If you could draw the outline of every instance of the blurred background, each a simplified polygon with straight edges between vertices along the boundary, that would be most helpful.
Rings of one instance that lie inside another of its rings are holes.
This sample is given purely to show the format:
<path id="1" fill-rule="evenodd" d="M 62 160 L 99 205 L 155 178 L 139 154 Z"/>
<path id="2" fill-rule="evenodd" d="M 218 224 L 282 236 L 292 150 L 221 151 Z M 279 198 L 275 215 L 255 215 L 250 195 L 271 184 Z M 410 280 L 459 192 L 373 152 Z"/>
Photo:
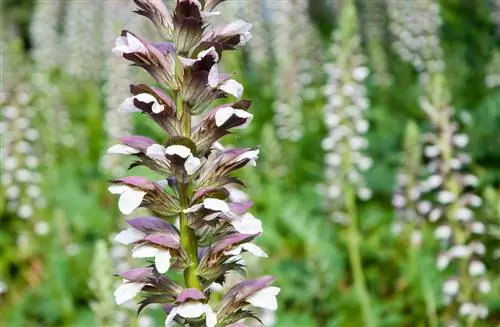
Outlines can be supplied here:
<path id="1" fill-rule="evenodd" d="M 281 289 L 277 315 L 261 312 L 265 326 L 369 326 L 423 326 L 500 326 L 500 132 L 500 0 L 487 0 L 229 0 L 220 6 L 221 16 L 210 18 L 215 22 L 241 18 L 253 23 L 253 37 L 243 50 L 223 56 L 223 66 L 245 85 L 245 98 L 253 99 L 254 120 L 249 128 L 225 140 L 227 145 L 244 146 L 261 145 L 259 164 L 242 172 L 247 195 L 256 202 L 252 212 L 263 221 L 265 231 L 258 243 L 268 252 L 270 259 L 248 259 L 249 275 L 274 274 Z M 53 326 L 164 326 L 161 309 L 150 309 L 137 319 L 133 304 L 128 308 L 115 306 L 112 293 L 118 281 L 112 274 L 130 267 L 129 251 L 111 240 L 125 224 L 114 199 L 107 191 L 107 179 L 126 174 L 127 160 L 106 155 L 106 149 L 116 142 L 116 137 L 133 133 L 153 137 L 160 132 L 147 120 L 117 113 L 118 106 L 128 95 L 128 84 L 152 81 L 109 52 L 122 27 L 160 41 L 149 21 L 133 14 L 132 0 L 3 0 L 0 58 L 1 68 L 0 325 L 8 327 Z"/>

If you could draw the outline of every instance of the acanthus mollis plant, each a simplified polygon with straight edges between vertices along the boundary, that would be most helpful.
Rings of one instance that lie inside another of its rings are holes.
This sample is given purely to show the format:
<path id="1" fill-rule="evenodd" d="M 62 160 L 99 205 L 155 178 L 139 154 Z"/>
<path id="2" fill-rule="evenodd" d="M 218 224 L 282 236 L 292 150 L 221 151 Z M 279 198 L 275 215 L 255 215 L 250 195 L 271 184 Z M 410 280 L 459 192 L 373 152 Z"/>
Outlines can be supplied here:
<path id="1" fill-rule="evenodd" d="M 153 43 L 125 29 L 117 39 L 114 53 L 145 69 L 158 82 L 157 87 L 143 84 L 130 86 L 132 95 L 122 103 L 119 110 L 127 112 L 140 112 L 148 116 L 166 132 L 167 138 L 160 143 L 144 136 L 125 136 L 120 139 L 121 143 L 110 148 L 107 152 L 134 156 L 136 160 L 130 167 L 145 166 L 162 176 L 163 180 L 155 181 L 137 175 L 111 180 L 110 192 L 120 196 L 118 204 L 122 213 L 128 215 L 141 206 L 150 210 L 155 216 L 138 217 L 128 221 L 130 228 L 118 234 L 116 240 L 122 243 L 134 245 L 132 256 L 136 258 L 151 258 L 149 267 L 129 270 L 120 274 L 125 280 L 115 291 L 115 300 L 121 304 L 141 294 L 139 312 L 151 303 L 161 303 L 167 315 L 166 325 L 170 326 L 173 321 L 185 326 L 243 326 L 242 319 L 254 317 L 251 306 L 276 310 L 279 288 L 272 286 L 273 276 L 240 282 L 231 288 L 217 304 L 211 297 L 211 284 L 224 282 L 226 273 L 233 271 L 243 272 L 244 268 L 240 255 L 245 251 L 261 257 L 267 256 L 261 248 L 251 242 L 262 233 L 262 222 L 248 213 L 252 202 L 230 202 L 228 188 L 242 183 L 232 172 L 248 165 L 254 165 L 259 153 L 257 148 L 223 149 L 217 141 L 233 129 L 246 127 L 254 117 L 248 111 L 251 101 L 241 100 L 212 108 L 197 125 L 192 126 L 192 116 L 201 114 L 214 100 L 231 96 L 240 99 L 244 88 L 229 75 L 219 71 L 219 61 L 225 51 L 238 48 L 249 40 L 251 25 L 241 20 L 220 27 L 212 27 L 205 18 L 216 14 L 213 10 L 221 1 L 178 0 L 171 14 L 161 2 L 150 0 L 134 0 L 137 6 L 137 13 L 150 18 L 167 42 Z M 170 271 L 182 273 L 185 282 L 180 283 L 166 275 Z M 172 224 L 178 218 L 178 227 Z"/>
<path id="2" fill-rule="evenodd" d="M 61 6 L 61 2 L 58 0 L 52 1 L 37 1 L 35 7 L 32 20 L 30 26 L 30 30 L 32 45 L 32 56 L 38 68 L 42 70 L 50 70 L 57 67 L 60 64 L 59 49 L 58 45 L 60 40 L 58 28 Z M 51 19 L 46 18 L 51 17 Z"/>
<path id="3" fill-rule="evenodd" d="M 363 32 L 364 40 L 367 45 L 367 50 L 369 55 L 370 67 L 372 67 L 372 77 L 375 84 L 382 86 L 390 86 L 393 82 L 393 77 L 389 70 L 386 51 L 383 45 L 386 38 L 386 25 L 387 21 L 386 16 L 386 0 L 374 0 L 364 2 L 363 19 Z"/>
<path id="4" fill-rule="evenodd" d="M 492 52 L 491 60 L 486 69 L 485 83 L 488 88 L 498 88 L 500 85 L 500 52 L 497 47 Z M 492 8 L 491 13 L 491 20 L 495 27 L 495 33 L 496 37 L 500 36 L 500 0 L 494 0 L 491 4 Z"/>
<path id="5" fill-rule="evenodd" d="M 427 177 L 423 184 L 424 197 L 432 204 L 428 214 L 428 219 L 434 226 L 434 235 L 441 245 L 441 252 L 437 259 L 437 268 L 446 272 L 449 277 L 443 285 L 442 290 L 444 299 L 447 306 L 443 319 L 450 325 L 457 324 L 460 320 L 472 327 L 478 319 L 486 319 L 488 315 L 488 309 L 484 303 L 484 294 L 490 293 L 491 285 L 487 275 L 487 268 L 482 258 L 486 255 L 487 248 L 481 240 L 486 230 L 485 224 L 475 215 L 475 208 L 482 206 L 482 200 L 475 192 L 480 179 L 466 170 L 470 161 L 470 156 L 464 151 L 468 141 L 468 136 L 460 131 L 460 126 L 454 119 L 454 108 L 445 104 L 438 108 L 435 102 L 428 102 L 423 98 L 423 107 L 428 115 L 433 129 L 424 135 L 425 144 L 424 153 L 429 161 L 426 169 Z"/>
<path id="6" fill-rule="evenodd" d="M 100 73 L 104 58 L 101 51 L 102 47 L 100 45 L 102 41 L 101 34 L 101 25 L 103 21 L 103 16 L 102 16 L 104 0 L 91 5 L 87 1 L 73 0 L 68 0 L 66 4 L 64 22 L 64 26 L 63 43 L 65 47 L 65 52 L 68 53 L 68 59 L 63 66 L 65 72 L 72 76 L 82 79 L 87 79 L 95 81 L 99 79 Z"/>
<path id="7" fill-rule="evenodd" d="M 424 220 L 424 214 L 430 210 L 431 205 L 429 201 L 420 201 L 421 193 L 421 181 L 420 181 L 422 165 L 421 161 L 422 153 L 422 149 L 420 132 L 418 126 L 413 122 L 409 122 L 406 127 L 403 144 L 403 152 L 401 158 L 401 166 L 396 177 L 396 187 L 392 199 L 392 204 L 397 214 L 397 220 L 393 226 L 393 230 L 396 235 L 402 233 L 410 238 L 413 245 L 419 246 L 421 238 L 421 226 Z"/>
<path id="8" fill-rule="evenodd" d="M 302 111 L 304 92 L 306 88 L 311 82 L 311 57 L 318 52 L 309 52 L 312 42 L 318 38 L 313 37 L 314 29 L 310 21 L 307 6 L 307 2 L 299 0 L 292 0 L 288 1 L 274 1 L 269 3 L 271 19 L 272 43 L 276 64 L 275 69 L 276 77 L 276 97 L 273 104 L 274 110 L 274 123 L 277 129 L 277 134 L 280 139 L 295 142 L 301 139 L 303 134 L 303 115 Z"/>
<path id="9" fill-rule="evenodd" d="M 440 46 L 439 35 L 439 28 L 441 24 L 440 9 L 438 1 L 433 0 L 411 1 L 387 0 L 387 7 L 389 18 L 389 27 L 394 39 L 392 47 L 396 54 L 404 61 L 410 64 L 418 71 L 440 71 L 444 68 L 443 56 L 443 52 Z"/>
<path id="10" fill-rule="evenodd" d="M 366 200 L 371 197 L 371 191 L 365 184 L 362 173 L 371 167 L 372 161 L 364 152 L 368 144 L 365 134 L 370 126 L 364 114 L 369 107 L 369 101 L 367 97 L 364 82 L 369 73 L 361 48 L 355 3 L 351 0 L 341 1 L 339 9 L 339 26 L 333 35 L 331 54 L 333 61 L 324 67 L 328 77 L 325 93 L 327 100 L 324 116 L 328 131 L 328 135 L 323 141 L 322 146 L 326 153 L 325 159 L 326 171 L 325 169 L 326 184 L 324 188 L 325 197 L 332 220 L 346 226 L 345 235 L 346 246 L 348 250 L 355 292 L 362 311 L 364 326 L 376 326 L 376 320 L 367 288 L 362 265 L 359 246 L 360 236 L 357 208 L 357 199 Z"/>

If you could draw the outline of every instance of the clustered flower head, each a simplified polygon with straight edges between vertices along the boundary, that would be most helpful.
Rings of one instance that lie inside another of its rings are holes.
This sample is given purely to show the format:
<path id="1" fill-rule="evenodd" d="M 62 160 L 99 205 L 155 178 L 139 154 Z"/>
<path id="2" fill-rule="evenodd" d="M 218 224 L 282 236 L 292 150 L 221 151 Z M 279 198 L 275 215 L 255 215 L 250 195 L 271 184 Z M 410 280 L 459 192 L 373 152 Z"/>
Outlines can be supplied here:
<path id="1" fill-rule="evenodd" d="M 120 113 L 116 109 L 129 94 L 128 88 L 131 77 L 130 67 L 123 65 L 121 58 L 108 55 L 105 63 L 106 79 L 102 89 L 105 95 L 106 114 L 104 119 L 106 128 L 105 130 L 111 142 L 115 142 L 116 138 L 128 135 L 130 135 L 133 128 L 131 117 Z M 131 11 L 133 4 L 123 7 L 124 2 L 112 1 L 105 1 L 103 11 L 104 18 L 103 35 L 104 40 L 110 41 L 116 39 L 116 26 L 130 19 L 133 14 Z M 120 158 L 105 155 L 101 159 L 100 165 L 103 170 L 112 176 L 120 176 L 126 171 L 126 167 L 120 165 Z M 131 23 L 132 27 L 138 29 L 141 27 L 138 21 L 136 20 Z M 105 41 L 106 53 L 109 54 L 109 44 Z"/>
<path id="2" fill-rule="evenodd" d="M 26 87 L 20 87 L 6 98 L 7 102 L 2 104 L 1 141 L 1 162 L 2 182 L 7 202 L 7 209 L 21 219 L 29 219 L 35 216 L 36 212 L 45 206 L 45 201 L 40 187 L 41 177 L 39 172 L 40 158 L 36 145 L 40 138 L 39 131 L 32 125 L 35 118 L 35 109 L 30 105 L 31 95 Z M 41 234 L 46 234 L 47 229 L 45 225 L 41 229 Z"/>
<path id="3" fill-rule="evenodd" d="M 59 17 L 61 6 L 61 1 L 57 0 L 51 1 L 37 1 L 34 11 L 32 20 L 30 27 L 31 40 L 33 44 L 32 49 L 32 56 L 39 69 L 48 70 L 57 67 L 60 62 L 59 51 L 59 38 L 58 29 Z M 47 17 L 51 17 L 51 19 L 47 19 Z"/>
<path id="4" fill-rule="evenodd" d="M 387 86 L 393 84 L 393 77 L 389 71 L 386 53 L 383 45 L 386 38 L 386 0 L 372 0 L 365 3 L 365 10 L 361 11 L 364 14 L 361 20 L 365 22 L 363 30 L 368 52 L 369 52 L 370 66 L 372 69 L 372 79 L 377 85 Z"/>
<path id="5" fill-rule="evenodd" d="M 312 82 L 310 58 L 315 54 L 308 51 L 312 48 L 311 42 L 316 39 L 313 35 L 314 30 L 309 19 L 306 1 L 292 0 L 290 1 L 274 1 L 269 3 L 272 26 L 272 42 L 276 63 L 276 98 L 273 105 L 275 113 L 274 120 L 277 130 L 277 134 L 280 139 L 292 141 L 299 141 L 303 135 L 302 126 L 303 121 L 302 110 L 306 87 Z"/>
<path id="6" fill-rule="evenodd" d="M 443 52 L 439 42 L 439 29 L 441 24 L 440 9 L 438 2 L 434 0 L 404 1 L 393 0 L 389 0 L 387 4 L 388 13 L 391 21 L 389 27 L 394 37 L 393 48 L 402 60 L 411 64 L 417 71 L 440 72 L 444 70 Z"/>
<path id="7" fill-rule="evenodd" d="M 396 188 L 392 198 L 392 204 L 397 214 L 398 219 L 393 226 L 393 233 L 398 234 L 405 232 L 411 232 L 410 238 L 413 246 L 419 246 L 421 241 L 421 234 L 420 227 L 424 220 L 425 213 L 429 212 L 431 204 L 428 200 L 421 201 L 421 196 L 422 192 L 421 187 L 421 160 L 422 152 L 421 139 L 418 128 L 413 122 L 407 125 L 405 134 L 403 154 L 401 160 L 402 164 L 396 177 Z"/>
<path id="8" fill-rule="evenodd" d="M 488 88 L 498 88 L 500 85 L 500 53 L 497 48 L 493 52 L 491 60 L 489 64 L 486 69 L 485 83 Z M 495 33 L 497 37 L 500 36 L 500 1 L 496 0 L 491 3 L 492 7 L 491 14 L 491 20 L 495 26 Z"/>
<path id="9" fill-rule="evenodd" d="M 241 256 L 245 251 L 260 257 L 267 257 L 266 253 L 252 242 L 262 233 L 262 222 L 248 212 L 252 202 L 231 202 L 229 189 L 243 183 L 231 173 L 238 169 L 255 165 L 259 152 L 257 148 L 225 149 L 217 142 L 224 136 L 239 128 L 244 128 L 251 122 L 253 115 L 249 113 L 250 101 L 240 100 L 244 87 L 229 75 L 219 70 L 219 62 L 225 51 L 238 48 L 249 40 L 251 25 L 241 20 L 222 26 L 211 27 L 206 18 L 218 14 L 212 10 L 223 0 L 177 0 L 171 14 L 161 2 L 150 0 L 134 0 L 137 6 L 137 13 L 150 19 L 167 41 L 156 44 L 130 31 L 124 30 L 117 39 L 112 52 L 146 70 L 157 81 L 158 87 L 142 84 L 130 85 L 131 96 L 124 100 L 119 109 L 123 113 L 138 112 L 148 116 L 168 134 L 165 140 L 158 141 L 142 136 L 122 136 L 119 144 L 110 147 L 108 153 L 132 156 L 135 160 L 130 167 L 145 166 L 162 176 L 157 182 L 141 176 L 129 176 L 112 180 L 108 191 L 119 196 L 118 207 L 126 216 L 140 207 L 148 208 L 152 215 L 128 219 L 129 228 L 115 236 L 119 243 L 133 245 L 132 257 L 146 259 L 150 264 L 144 268 L 138 268 L 122 272 L 123 282 L 115 291 L 116 302 L 120 304 L 141 296 L 139 312 L 152 303 L 161 303 L 166 314 L 166 326 L 170 326 L 174 321 L 182 325 L 231 326 L 243 326 L 242 319 L 254 317 L 251 306 L 276 310 L 279 288 L 272 286 L 273 276 L 240 282 L 231 288 L 218 304 L 211 297 L 212 283 L 224 284 L 226 273 L 231 271 L 244 272 Z M 192 127 L 192 115 L 200 114 L 211 105 L 213 100 L 227 97 L 237 98 L 234 102 L 211 108 L 199 123 Z M 183 273 L 184 283 L 176 282 L 166 274 L 171 270 Z"/>
<path id="10" fill-rule="evenodd" d="M 100 69 L 102 64 L 103 58 L 100 44 L 102 39 L 101 32 L 101 13 L 106 1 L 99 2 L 93 5 L 89 5 L 86 1 L 74 0 L 69 0 L 67 4 L 65 12 L 63 43 L 69 58 L 65 63 L 63 67 L 67 73 L 78 78 L 96 80 L 100 75 Z"/>
<path id="11" fill-rule="evenodd" d="M 331 53 L 334 59 L 332 63 L 325 64 L 325 68 L 328 78 L 324 91 L 327 101 L 325 108 L 325 122 L 328 130 L 328 134 L 321 144 L 326 153 L 325 159 L 327 184 L 325 192 L 328 199 L 342 209 L 342 201 L 343 185 L 351 185 L 360 199 L 368 200 L 371 196 L 371 191 L 365 184 L 362 173 L 372 167 L 372 160 L 363 153 L 368 144 L 365 134 L 369 128 L 369 123 L 365 117 L 365 113 L 369 106 L 369 102 L 364 83 L 369 74 L 361 49 L 359 34 L 357 28 L 348 29 L 344 28 L 334 33 Z M 352 23 L 357 26 L 355 22 L 356 18 L 355 12 L 348 7 L 341 16 L 344 21 L 342 26 L 348 26 Z"/>
<path id="12" fill-rule="evenodd" d="M 468 143 L 468 136 L 460 131 L 460 126 L 454 118 L 454 109 L 450 104 L 450 98 L 445 84 L 443 55 L 438 36 L 441 21 L 438 2 L 430 1 L 407 2 L 389 1 L 393 32 L 397 37 L 396 49 L 402 57 L 408 60 L 420 74 L 421 91 L 420 106 L 426 115 L 431 127 L 430 131 L 422 135 L 423 154 L 426 161 L 420 181 L 413 187 L 412 196 L 416 215 L 426 218 L 433 228 L 434 234 L 441 246 L 441 251 L 437 258 L 437 269 L 446 271 L 450 276 L 441 288 L 448 312 L 447 319 L 448 326 L 454 326 L 461 320 L 473 321 L 486 318 L 489 310 L 481 301 L 481 294 L 488 293 L 491 287 L 490 283 L 486 277 L 486 267 L 482 259 L 487 249 L 480 240 L 486 229 L 485 225 L 475 218 L 474 209 L 481 206 L 482 200 L 474 191 L 479 182 L 478 178 L 466 170 L 471 160 L 465 150 Z M 402 198 L 396 195 L 394 201 L 396 206 L 403 207 L 405 204 Z"/>
<path id="13" fill-rule="evenodd" d="M 481 294 L 489 293 L 491 288 L 490 282 L 486 276 L 486 266 L 482 259 L 486 252 L 486 247 L 481 241 L 481 237 L 485 232 L 486 226 L 475 217 L 474 209 L 482 206 L 482 199 L 475 193 L 475 189 L 479 183 L 479 178 L 468 172 L 466 168 L 470 162 L 470 158 L 465 151 L 468 141 L 468 135 L 459 132 L 459 125 L 453 119 L 453 108 L 449 106 L 437 110 L 428 103 L 423 105 L 429 115 L 434 130 L 424 135 L 425 144 L 424 153 L 429 162 L 426 168 L 427 177 L 422 183 L 421 189 L 425 196 L 423 202 L 432 204 L 424 209 L 429 221 L 435 225 L 434 234 L 442 246 L 442 250 L 437 259 L 437 266 L 439 270 L 448 270 L 452 276 L 444 283 L 442 290 L 445 301 L 451 305 L 456 304 L 459 316 L 475 319 L 485 319 L 488 315 L 488 309 L 481 301 Z"/>

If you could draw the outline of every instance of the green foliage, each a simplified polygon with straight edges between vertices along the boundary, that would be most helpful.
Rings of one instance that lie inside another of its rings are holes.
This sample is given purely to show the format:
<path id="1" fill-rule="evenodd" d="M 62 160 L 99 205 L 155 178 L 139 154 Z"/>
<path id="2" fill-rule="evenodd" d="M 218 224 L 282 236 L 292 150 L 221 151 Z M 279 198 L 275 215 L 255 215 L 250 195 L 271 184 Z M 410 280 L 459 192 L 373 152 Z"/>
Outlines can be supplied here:
<path id="1" fill-rule="evenodd" d="M 50 234 L 33 240 L 31 250 L 24 254 L 15 247 L 26 224 L 6 212 L 4 190 L 0 197 L 0 280 L 7 282 L 10 291 L 0 295 L 0 320 L 7 326 L 97 326 L 113 313 L 108 292 L 111 282 L 96 277 L 114 273 L 105 241 L 121 224 L 115 201 L 106 191 L 108 176 L 98 169 L 108 143 L 104 124 L 105 100 L 99 83 L 76 80 L 57 70 L 45 78 L 59 90 L 62 107 L 68 110 L 75 143 L 70 147 L 48 142 L 62 136 L 52 131 L 58 122 L 49 120 L 43 111 L 37 123 L 42 130 L 44 147 L 54 158 L 43 169 L 44 194 L 49 205 L 41 214 L 50 224 Z M 271 257 L 255 267 L 261 272 L 278 276 L 277 283 L 282 289 L 276 326 L 319 327 L 358 327 L 363 325 L 356 296 L 353 291 L 347 252 L 341 241 L 345 234 L 330 219 L 317 186 L 322 182 L 324 168 L 321 141 L 325 135 L 322 97 L 306 102 L 303 109 L 304 137 L 295 145 L 282 143 L 277 138 L 272 123 L 273 90 L 270 71 L 258 75 L 243 56 L 232 56 L 229 65 L 246 86 L 246 95 L 253 100 L 254 120 L 249 128 L 231 138 L 232 145 L 243 146 L 260 143 L 261 157 L 257 168 L 243 171 L 250 198 L 256 202 L 251 212 L 263 220 L 264 232 L 259 242 Z M 435 268 L 435 248 L 431 231 L 424 231 L 424 244 L 430 244 L 417 251 L 390 230 L 395 218 L 390 198 L 401 161 L 412 166 L 421 150 L 417 141 L 419 133 L 428 127 L 418 104 L 419 87 L 414 71 L 394 55 L 387 44 L 383 44 L 389 69 L 395 82 L 392 86 L 378 86 L 372 80 L 368 86 L 372 105 L 368 113 L 371 127 L 369 134 L 369 153 L 375 165 L 366 175 L 367 182 L 374 193 L 374 200 L 359 205 L 362 261 L 368 287 L 380 327 L 426 326 L 432 307 L 441 310 L 440 286 L 446 275 Z M 447 69 L 446 74 L 454 105 L 470 113 L 471 121 L 465 128 L 471 138 L 469 151 L 473 159 L 473 170 L 480 178 L 485 202 L 479 214 L 495 226 L 483 240 L 490 250 L 500 249 L 500 157 L 498 149 L 500 142 L 500 92 L 484 87 L 484 75 L 495 44 L 485 2 L 442 1 L 444 25 L 441 36 L 446 57 Z M 15 84 L 32 80 L 20 71 L 30 71 L 28 49 L 19 39 L 8 43 L 9 60 L 5 66 L 9 81 Z M 492 323 L 475 326 L 494 326 L 500 322 L 500 284 L 498 259 L 490 256 L 486 264 L 493 280 L 493 291 L 487 299 Z M 311 12 L 324 36 L 323 43 L 328 44 L 334 21 L 325 9 L 330 2 L 311 1 Z M 15 7 L 16 1 L 7 1 L 8 19 L 25 29 L 31 1 Z M 153 137 L 157 134 L 156 127 L 141 120 L 135 127 L 137 131 Z M 34 90 L 34 97 L 43 98 L 42 90 Z M 156 313 L 158 326 L 162 325 L 162 314 Z M 12 67 L 19 67 L 19 74 L 14 74 Z M 132 174 L 143 174 L 139 169 Z"/>

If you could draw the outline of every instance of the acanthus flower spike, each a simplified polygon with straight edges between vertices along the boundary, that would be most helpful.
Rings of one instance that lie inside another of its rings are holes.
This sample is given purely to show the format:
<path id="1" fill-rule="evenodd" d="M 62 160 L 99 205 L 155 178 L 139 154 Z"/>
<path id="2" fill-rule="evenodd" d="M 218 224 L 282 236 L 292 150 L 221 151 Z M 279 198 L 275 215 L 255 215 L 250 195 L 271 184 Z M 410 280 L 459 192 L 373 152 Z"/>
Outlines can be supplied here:
<path id="1" fill-rule="evenodd" d="M 211 27 L 204 18 L 218 14 L 213 10 L 222 0 L 177 0 L 172 14 L 157 0 L 134 0 L 138 14 L 149 18 L 168 42 L 153 43 L 128 31 L 123 31 L 112 52 L 143 68 L 161 84 L 157 87 L 141 84 L 130 86 L 132 95 L 124 100 L 118 110 L 123 113 L 139 112 L 148 115 L 167 135 L 161 142 L 142 136 L 135 135 L 119 137 L 119 143 L 110 147 L 107 153 L 130 156 L 136 160 L 129 167 L 144 166 L 161 175 L 164 180 L 156 182 L 140 176 L 130 176 L 112 180 L 108 191 L 119 196 L 118 207 L 123 214 L 130 214 L 138 207 L 147 208 L 156 215 L 129 219 L 129 227 L 114 237 L 117 242 L 131 246 L 131 256 L 148 261 L 148 267 L 131 270 L 120 275 L 125 281 L 115 292 L 116 302 L 121 304 L 138 297 L 142 298 L 138 309 L 139 313 L 151 303 L 161 304 L 166 314 L 165 325 L 169 326 L 175 322 L 184 326 L 244 326 L 239 320 L 256 317 L 247 307 L 265 308 L 276 311 L 279 288 L 271 286 L 274 278 L 266 278 L 241 284 L 235 288 L 217 305 L 209 287 L 215 282 L 224 284 L 227 273 L 233 271 L 244 275 L 243 255 L 247 252 L 258 257 L 267 257 L 265 251 L 252 242 L 263 233 L 263 223 L 249 212 L 252 202 L 245 198 L 231 196 L 239 191 L 234 188 L 243 184 L 232 172 L 248 165 L 254 166 L 260 152 L 258 148 L 225 149 L 217 142 L 224 136 L 246 127 L 251 123 L 253 116 L 249 111 L 251 101 L 240 100 L 244 87 L 228 74 L 221 72 L 219 64 L 223 51 L 236 49 L 250 39 L 251 24 L 241 20 L 219 27 Z M 211 108 L 196 126 L 192 126 L 192 116 L 200 114 L 215 100 L 230 96 L 237 98 L 236 102 Z M 182 286 L 168 277 L 171 271 L 182 272 L 184 279 Z M 178 228 L 168 222 L 178 217 Z"/>

